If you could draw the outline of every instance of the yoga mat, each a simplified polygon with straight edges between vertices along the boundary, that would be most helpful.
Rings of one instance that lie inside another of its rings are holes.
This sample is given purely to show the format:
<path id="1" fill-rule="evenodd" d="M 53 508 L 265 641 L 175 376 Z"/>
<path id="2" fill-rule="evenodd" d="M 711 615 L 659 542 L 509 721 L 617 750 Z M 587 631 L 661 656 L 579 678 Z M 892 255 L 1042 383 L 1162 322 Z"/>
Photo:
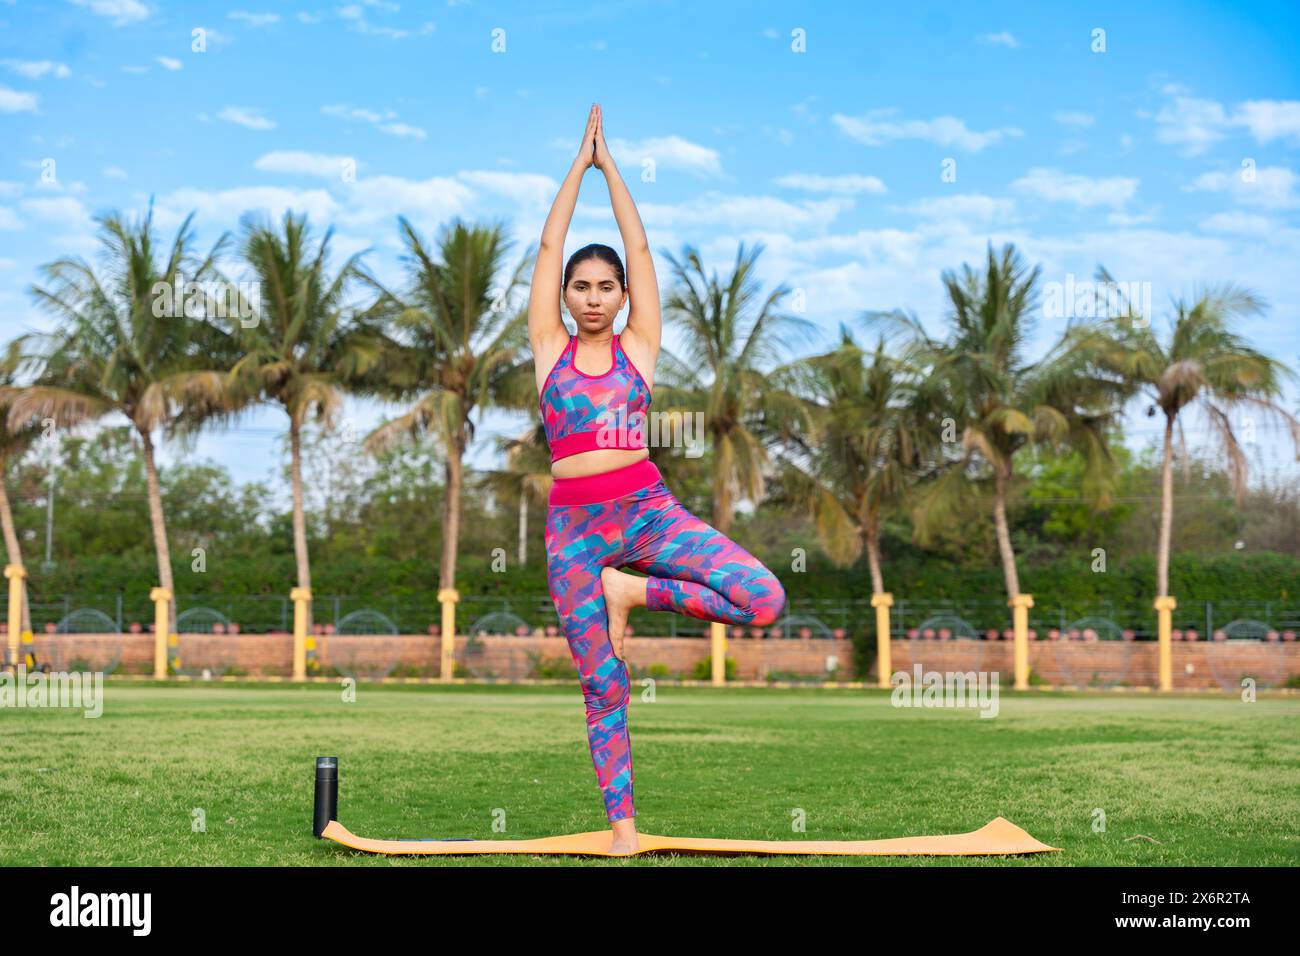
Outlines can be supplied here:
<path id="1" fill-rule="evenodd" d="M 736 854 L 889 856 L 896 855 L 924 855 L 955 856 L 1024 854 L 1052 851 L 1061 852 L 1061 848 L 1046 846 L 1000 815 L 978 830 L 961 834 L 906 837 L 857 841 L 775 841 L 671 837 L 639 832 L 639 850 L 634 854 L 617 854 L 609 852 L 613 837 L 610 829 L 527 840 L 377 840 L 355 836 L 337 821 L 329 822 L 321 836 L 355 850 L 392 855 L 533 854 L 560 854 L 617 857 L 662 852 L 732 855 Z"/>

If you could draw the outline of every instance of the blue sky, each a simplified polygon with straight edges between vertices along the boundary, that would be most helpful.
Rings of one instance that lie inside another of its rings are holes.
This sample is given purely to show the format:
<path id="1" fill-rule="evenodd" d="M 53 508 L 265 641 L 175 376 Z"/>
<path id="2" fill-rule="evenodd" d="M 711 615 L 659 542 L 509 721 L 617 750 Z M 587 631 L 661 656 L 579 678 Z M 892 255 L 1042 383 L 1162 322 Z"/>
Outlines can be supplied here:
<path id="1" fill-rule="evenodd" d="M 709 4 L 615 0 L 599 3 L 166 3 L 143 0 L 0 0 L 0 339 L 49 325 L 27 293 L 41 265 L 65 254 L 96 255 L 94 214 L 111 209 L 140 212 L 155 197 L 155 220 L 166 242 L 192 210 L 202 251 L 249 210 L 307 212 L 316 227 L 334 226 L 337 261 L 357 250 L 383 279 L 398 281 L 399 213 L 429 237 L 454 216 L 511 223 L 514 262 L 535 239 L 578 144 L 591 101 L 603 104 L 607 140 L 638 205 L 655 252 L 697 246 L 710 269 L 727 270 L 740 242 L 764 244 L 759 278 L 799 289 L 824 341 L 791 343 L 791 357 L 828 345 L 838 324 L 868 309 L 906 308 L 937 334 L 945 327 L 940 272 L 982 262 L 987 243 L 1013 242 L 1048 284 L 1088 280 L 1102 263 L 1119 279 L 1150 290 L 1156 328 L 1164 332 L 1170 301 L 1208 282 L 1237 281 L 1266 299 L 1268 312 L 1238 326 L 1253 345 L 1300 369 L 1300 183 L 1300 4 L 1123 3 Z M 241 480 L 280 480 L 282 414 L 267 408 L 233 431 L 202 438 L 196 453 L 222 461 Z M 592 169 L 585 179 L 567 249 L 597 240 L 620 247 L 602 176 Z M 1297 477 L 1293 454 L 1277 426 L 1259 419 L 1251 467 Z M 1155 419 L 1129 415 L 1134 448 L 1156 438 Z M 1042 315 L 1036 345 L 1040 354 L 1065 324 L 1064 317 Z M 380 418 L 381 407 L 351 404 L 348 414 L 364 432 Z M 479 435 L 517 431 L 521 418 L 491 414 Z M 1188 440 L 1199 448 L 1208 435 L 1200 417 L 1188 419 Z M 495 458 L 483 440 L 470 461 L 485 466 Z M 355 183 L 339 175 L 346 160 L 356 163 Z M 668 263 L 656 257 L 661 286 L 670 281 Z M 1300 413 L 1293 384 L 1283 404 Z"/>

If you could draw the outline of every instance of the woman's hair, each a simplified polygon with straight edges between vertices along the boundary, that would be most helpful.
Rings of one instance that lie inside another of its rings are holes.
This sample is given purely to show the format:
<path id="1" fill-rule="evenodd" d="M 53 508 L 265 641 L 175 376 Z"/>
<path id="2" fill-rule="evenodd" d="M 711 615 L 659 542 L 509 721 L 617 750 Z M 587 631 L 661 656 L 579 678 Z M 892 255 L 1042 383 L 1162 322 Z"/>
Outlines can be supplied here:
<path id="1" fill-rule="evenodd" d="M 593 243 L 579 249 L 572 254 L 567 263 L 564 272 L 562 288 L 567 288 L 576 265 L 589 259 L 596 259 L 609 265 L 613 268 L 621 289 L 626 290 L 626 280 L 624 267 L 621 259 L 615 249 L 603 244 Z"/>

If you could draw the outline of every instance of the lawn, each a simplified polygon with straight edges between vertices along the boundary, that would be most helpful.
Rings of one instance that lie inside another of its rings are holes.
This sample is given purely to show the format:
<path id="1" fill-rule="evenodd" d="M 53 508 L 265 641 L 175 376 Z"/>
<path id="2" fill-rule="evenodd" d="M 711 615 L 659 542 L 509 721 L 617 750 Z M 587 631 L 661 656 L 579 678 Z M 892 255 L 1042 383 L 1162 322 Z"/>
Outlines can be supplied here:
<path id="1" fill-rule="evenodd" d="M 588 746 L 578 687 L 361 685 L 350 703 L 334 685 L 232 684 L 157 685 L 111 681 L 99 719 L 71 709 L 0 709 L 0 865 L 651 866 L 655 865 L 906 866 L 1297 865 L 1300 850 L 1300 699 L 1066 693 L 1002 693 L 997 717 L 982 719 L 976 709 L 893 708 L 887 691 L 660 687 L 652 702 L 637 685 L 630 716 L 639 829 L 650 833 L 758 839 L 860 839 L 967 832 L 1001 815 L 1062 852 L 1012 857 L 735 857 L 653 856 L 616 860 L 556 856 L 382 857 L 354 852 L 311 835 L 315 756 L 340 757 L 340 821 L 357 835 L 379 838 L 459 837 L 523 839 L 606 827 Z"/>

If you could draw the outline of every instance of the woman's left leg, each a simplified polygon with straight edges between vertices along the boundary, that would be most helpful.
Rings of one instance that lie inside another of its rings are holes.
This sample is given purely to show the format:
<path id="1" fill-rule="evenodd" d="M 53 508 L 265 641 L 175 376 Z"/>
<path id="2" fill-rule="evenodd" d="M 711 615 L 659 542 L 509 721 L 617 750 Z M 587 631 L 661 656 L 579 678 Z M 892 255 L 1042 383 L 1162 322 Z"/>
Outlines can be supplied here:
<path id="1" fill-rule="evenodd" d="M 661 481 L 656 488 L 633 496 L 639 500 L 629 505 L 625 528 L 625 556 L 622 564 L 649 575 L 646 587 L 646 608 L 653 611 L 671 611 L 702 620 L 738 624 L 771 625 L 785 606 L 785 590 L 774 574 L 746 550 L 685 509 Z"/>

